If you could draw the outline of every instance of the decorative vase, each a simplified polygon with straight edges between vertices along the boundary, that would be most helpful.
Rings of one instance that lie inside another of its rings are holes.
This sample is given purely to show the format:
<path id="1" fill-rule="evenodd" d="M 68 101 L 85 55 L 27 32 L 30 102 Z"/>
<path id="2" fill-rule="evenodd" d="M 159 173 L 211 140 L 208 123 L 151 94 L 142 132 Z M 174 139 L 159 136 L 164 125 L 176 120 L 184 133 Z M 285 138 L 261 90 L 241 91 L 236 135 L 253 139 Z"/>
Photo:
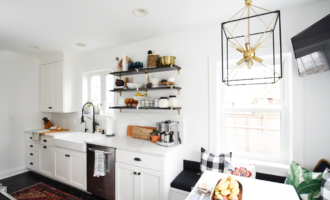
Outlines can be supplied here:
<path id="1" fill-rule="evenodd" d="M 152 142 L 155 143 L 160 140 L 161 136 L 159 135 L 151 135 Z"/>

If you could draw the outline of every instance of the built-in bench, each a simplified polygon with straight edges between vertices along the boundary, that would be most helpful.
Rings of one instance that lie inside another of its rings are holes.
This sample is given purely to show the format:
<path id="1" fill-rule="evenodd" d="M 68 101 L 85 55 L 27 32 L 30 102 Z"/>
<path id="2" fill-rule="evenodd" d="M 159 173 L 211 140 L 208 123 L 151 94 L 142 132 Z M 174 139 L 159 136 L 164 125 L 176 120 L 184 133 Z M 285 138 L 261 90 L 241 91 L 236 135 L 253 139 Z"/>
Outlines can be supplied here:
<path id="1" fill-rule="evenodd" d="M 184 170 L 172 181 L 171 186 L 171 199 L 174 200 L 183 200 L 187 197 L 191 190 L 196 184 L 201 176 L 200 171 L 200 164 L 199 162 L 184 160 L 183 162 L 183 166 Z M 276 176 L 267 174 L 257 173 L 256 174 L 256 179 L 274 182 L 280 183 L 284 183 L 286 177 Z"/>

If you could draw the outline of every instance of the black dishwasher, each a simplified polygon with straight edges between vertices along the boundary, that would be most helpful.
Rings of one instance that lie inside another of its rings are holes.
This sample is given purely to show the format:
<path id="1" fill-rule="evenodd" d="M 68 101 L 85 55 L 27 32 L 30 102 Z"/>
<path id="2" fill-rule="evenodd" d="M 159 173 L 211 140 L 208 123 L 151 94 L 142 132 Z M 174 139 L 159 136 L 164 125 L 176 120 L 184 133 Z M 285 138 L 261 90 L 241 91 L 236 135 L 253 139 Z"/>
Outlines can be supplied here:
<path id="1" fill-rule="evenodd" d="M 103 146 L 87 144 L 87 191 L 95 195 L 103 198 L 109 200 L 115 200 L 115 167 L 116 153 L 116 149 L 108 147 L 103 147 Z M 105 156 L 106 170 L 106 176 L 94 177 L 94 165 L 95 155 L 94 150 L 99 150 L 104 151 Z"/>

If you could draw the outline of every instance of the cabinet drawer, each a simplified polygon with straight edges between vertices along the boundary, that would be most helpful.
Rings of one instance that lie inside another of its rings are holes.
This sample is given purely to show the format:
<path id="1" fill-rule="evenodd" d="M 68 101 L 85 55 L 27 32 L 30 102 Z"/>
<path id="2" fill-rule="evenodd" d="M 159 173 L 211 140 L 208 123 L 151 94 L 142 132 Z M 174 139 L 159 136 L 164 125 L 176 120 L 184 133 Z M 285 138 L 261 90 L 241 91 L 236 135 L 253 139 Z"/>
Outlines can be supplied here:
<path id="1" fill-rule="evenodd" d="M 38 151 L 39 147 L 39 144 L 30 142 L 26 142 L 26 149 L 28 149 L 34 151 Z"/>
<path id="2" fill-rule="evenodd" d="M 30 169 L 38 171 L 36 170 L 38 170 L 39 162 L 37 160 L 30 158 L 26 157 L 26 162 L 25 160 L 26 164 L 26 167 Z"/>
<path id="3" fill-rule="evenodd" d="M 25 136 L 25 140 L 29 142 L 29 141 L 32 142 L 33 142 L 33 140 L 32 133 L 26 133 Z M 35 140 L 35 142 L 36 142 L 36 141 Z"/>
<path id="4" fill-rule="evenodd" d="M 153 156 L 140 153 L 133 152 L 120 150 L 117 150 L 116 153 L 116 161 L 119 162 L 128 164 L 136 166 L 159 171 L 164 171 L 164 158 L 162 157 Z"/>
<path id="5" fill-rule="evenodd" d="M 53 146 L 53 138 L 52 137 L 42 136 L 41 137 L 40 144 L 42 145 Z"/>
<path id="6" fill-rule="evenodd" d="M 26 157 L 31 158 L 37 160 L 39 160 L 39 153 L 37 151 L 29 150 L 31 149 L 26 149 L 25 153 L 26 151 Z"/>

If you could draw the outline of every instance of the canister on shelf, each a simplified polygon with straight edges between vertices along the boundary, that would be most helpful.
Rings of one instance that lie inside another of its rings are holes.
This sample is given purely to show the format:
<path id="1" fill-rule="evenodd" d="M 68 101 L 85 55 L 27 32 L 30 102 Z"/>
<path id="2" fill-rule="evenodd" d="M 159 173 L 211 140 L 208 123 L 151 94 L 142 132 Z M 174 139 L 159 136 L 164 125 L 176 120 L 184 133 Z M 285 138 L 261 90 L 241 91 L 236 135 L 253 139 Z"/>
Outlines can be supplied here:
<path id="1" fill-rule="evenodd" d="M 169 101 L 167 97 L 161 97 L 159 103 L 159 108 L 169 108 Z"/>
<path id="2" fill-rule="evenodd" d="M 179 103 L 178 100 L 175 95 L 171 95 L 170 97 L 169 95 L 169 106 L 173 108 L 178 107 L 179 107 Z"/>
<path id="3" fill-rule="evenodd" d="M 153 68 L 158 67 L 159 63 L 159 54 L 152 54 L 152 51 L 149 50 L 148 53 L 148 63 L 147 61 L 148 68 Z"/>

